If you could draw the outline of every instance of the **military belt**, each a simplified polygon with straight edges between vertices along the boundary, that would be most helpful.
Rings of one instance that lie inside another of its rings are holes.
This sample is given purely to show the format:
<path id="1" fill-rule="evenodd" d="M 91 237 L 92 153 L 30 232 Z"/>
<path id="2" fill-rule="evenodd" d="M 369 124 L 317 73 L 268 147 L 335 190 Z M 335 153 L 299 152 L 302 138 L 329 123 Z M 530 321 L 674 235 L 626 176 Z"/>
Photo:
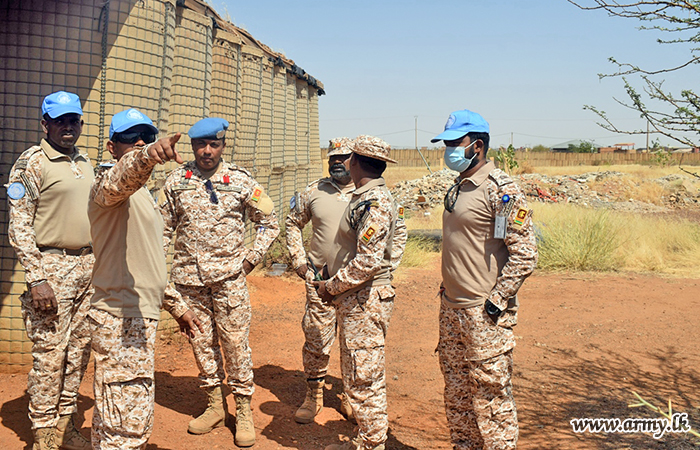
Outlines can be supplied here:
<path id="1" fill-rule="evenodd" d="M 54 247 L 46 247 L 39 247 L 39 251 L 43 253 L 52 254 L 59 254 L 64 255 L 79 256 L 86 255 L 92 253 L 92 246 L 87 246 L 77 249 L 69 249 Z"/>

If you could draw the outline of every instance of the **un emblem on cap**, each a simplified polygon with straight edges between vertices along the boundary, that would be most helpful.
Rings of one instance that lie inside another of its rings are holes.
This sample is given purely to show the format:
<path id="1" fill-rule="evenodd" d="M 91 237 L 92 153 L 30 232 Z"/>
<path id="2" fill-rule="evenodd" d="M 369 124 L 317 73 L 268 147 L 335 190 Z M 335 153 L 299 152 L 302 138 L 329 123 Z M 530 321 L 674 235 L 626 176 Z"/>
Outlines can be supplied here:
<path id="1" fill-rule="evenodd" d="M 451 127 L 456 121 L 456 118 L 454 114 L 451 114 L 448 118 L 448 119 L 445 125 L 445 129 L 447 129 Z"/>
<path id="2" fill-rule="evenodd" d="M 134 109 L 132 109 L 128 111 L 127 116 L 129 119 L 136 120 L 141 120 L 143 119 L 143 115 L 141 113 Z"/>
<path id="3" fill-rule="evenodd" d="M 58 95 L 56 99 L 57 103 L 64 104 L 70 103 L 71 102 L 71 98 L 70 97 L 67 93 L 63 92 L 62 93 Z"/>

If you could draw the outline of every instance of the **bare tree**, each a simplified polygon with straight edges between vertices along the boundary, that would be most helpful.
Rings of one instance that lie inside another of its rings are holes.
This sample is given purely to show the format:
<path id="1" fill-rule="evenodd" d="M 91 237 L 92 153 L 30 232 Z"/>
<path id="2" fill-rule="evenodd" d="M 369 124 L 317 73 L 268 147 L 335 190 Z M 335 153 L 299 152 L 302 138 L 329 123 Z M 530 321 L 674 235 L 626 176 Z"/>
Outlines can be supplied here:
<path id="1" fill-rule="evenodd" d="M 572 4 L 584 10 L 603 10 L 614 16 L 636 19 L 643 22 L 639 30 L 656 30 L 669 39 L 657 39 L 658 44 L 684 45 L 689 47 L 689 57 L 686 61 L 672 67 L 651 70 L 631 63 L 619 61 L 613 57 L 609 58 L 610 62 L 617 66 L 617 71 L 610 74 L 599 74 L 599 78 L 612 77 L 622 77 L 628 99 L 623 100 L 613 99 L 618 103 L 627 108 L 638 111 L 655 131 L 685 145 L 696 146 L 700 138 L 700 96 L 690 89 L 681 90 L 680 94 L 674 94 L 664 88 L 663 74 L 690 68 L 700 62 L 700 0 L 636 1 L 622 3 L 612 0 L 591 0 L 588 5 L 583 2 L 568 0 Z M 609 131 L 626 134 L 646 134 L 646 130 L 624 130 L 617 127 L 607 116 L 605 112 L 591 105 L 585 105 L 584 109 L 591 110 L 603 120 L 597 124 Z M 641 91 L 633 86 L 630 76 L 640 77 Z"/>

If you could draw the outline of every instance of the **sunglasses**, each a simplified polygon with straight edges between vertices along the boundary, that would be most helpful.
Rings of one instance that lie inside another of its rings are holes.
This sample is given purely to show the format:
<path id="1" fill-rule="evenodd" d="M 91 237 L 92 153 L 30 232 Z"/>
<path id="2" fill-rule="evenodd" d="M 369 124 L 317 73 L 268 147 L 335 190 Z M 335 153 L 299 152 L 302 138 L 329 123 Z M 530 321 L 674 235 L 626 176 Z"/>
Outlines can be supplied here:
<path id="1" fill-rule="evenodd" d="M 112 141 L 115 142 L 130 144 L 134 144 L 140 140 L 147 144 L 154 142 L 156 139 L 156 134 L 150 131 L 136 131 L 132 132 L 127 132 L 117 133 L 113 136 Z"/>
<path id="2" fill-rule="evenodd" d="M 204 184 L 205 188 L 207 192 L 210 196 L 210 202 L 214 204 L 218 204 L 218 198 L 215 191 L 214 190 L 212 182 L 210 180 L 206 180 Z"/>

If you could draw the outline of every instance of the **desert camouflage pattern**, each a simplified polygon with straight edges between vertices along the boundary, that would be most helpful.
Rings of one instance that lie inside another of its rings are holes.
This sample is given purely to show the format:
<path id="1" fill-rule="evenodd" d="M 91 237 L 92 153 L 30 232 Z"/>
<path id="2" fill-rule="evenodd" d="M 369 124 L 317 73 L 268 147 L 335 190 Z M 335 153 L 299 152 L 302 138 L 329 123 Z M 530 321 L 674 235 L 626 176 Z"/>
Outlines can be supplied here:
<path id="1" fill-rule="evenodd" d="M 253 364 L 248 340 L 251 320 L 251 305 L 244 274 L 239 275 L 205 286 L 197 286 L 175 285 L 186 305 L 198 316 L 204 331 L 197 331 L 195 338 L 190 340 L 200 373 L 201 387 L 208 388 L 222 385 L 225 379 L 224 366 L 229 377 L 228 383 L 234 395 L 250 396 L 254 393 L 253 374 Z M 225 358 L 225 367 L 222 358 L 222 351 Z"/>
<path id="2" fill-rule="evenodd" d="M 126 200 L 144 186 L 150 177 L 153 169 L 157 164 L 156 160 L 148 156 L 149 144 L 142 148 L 138 148 L 123 155 L 119 162 L 112 167 L 98 167 L 96 178 L 92 185 L 90 196 L 91 201 L 102 207 L 112 207 Z"/>
<path id="3" fill-rule="evenodd" d="M 329 143 L 327 155 L 328 158 L 338 155 L 348 155 L 352 153 L 351 147 L 352 147 L 353 140 L 347 137 L 338 137 L 338 138 L 329 139 Z"/>
<path id="4" fill-rule="evenodd" d="M 398 267 L 403 257 L 408 236 L 406 222 L 405 224 L 404 209 L 398 202 L 394 202 L 394 208 L 396 215 L 395 227 L 392 241 L 391 254 L 390 258 L 392 279 L 393 279 L 393 273 Z"/>
<path id="5" fill-rule="evenodd" d="M 144 318 L 118 318 L 106 312 L 93 309 L 89 314 L 92 334 L 92 347 L 95 360 L 95 370 L 94 389 L 95 403 L 92 426 L 92 447 L 96 450 L 144 449 L 152 431 L 154 419 L 154 361 L 157 320 Z"/>
<path id="6" fill-rule="evenodd" d="M 290 211 L 285 220 L 287 239 L 286 243 L 292 259 L 292 264 L 295 269 L 307 263 L 307 253 L 304 247 L 302 231 L 308 223 L 312 222 L 312 233 L 308 255 L 319 270 L 328 262 L 333 253 L 333 240 L 346 208 L 350 201 L 352 193 L 355 189 L 352 183 L 346 186 L 339 186 L 330 176 L 315 181 L 309 184 L 304 191 L 295 196 L 292 201 L 294 206 Z"/>
<path id="7" fill-rule="evenodd" d="M 22 314 L 28 337 L 32 342 L 32 351 L 33 363 L 28 377 L 29 413 L 33 428 L 54 427 L 61 415 L 68 415 L 76 412 L 79 387 L 88 364 L 90 353 L 90 332 L 87 316 L 90 306 L 90 298 L 93 292 L 90 282 L 94 258 L 92 253 L 80 256 L 49 254 L 43 254 L 41 262 L 43 272 L 57 299 L 58 309 L 51 311 L 34 310 L 29 290 L 20 296 Z"/>
<path id="8" fill-rule="evenodd" d="M 334 302 L 336 308 L 341 354 L 341 366 L 344 389 L 358 424 L 358 437 L 364 447 L 370 449 L 384 443 L 387 439 L 388 425 L 385 370 L 385 339 L 393 309 L 395 292 L 390 283 L 393 239 L 398 217 L 396 205 L 382 178 L 371 181 L 356 190 L 341 223 L 336 240 L 338 255 L 330 268 L 332 276 L 325 285 L 329 293 L 336 295 Z M 371 200 L 372 204 L 364 215 L 355 216 L 356 226 L 354 230 L 351 226 L 352 209 L 364 200 Z"/>
<path id="9" fill-rule="evenodd" d="M 204 184 L 206 180 L 193 161 L 187 163 L 172 172 L 166 180 L 163 192 L 164 197 L 160 205 L 165 224 L 164 247 L 167 251 L 175 233 L 173 261 L 171 279 L 173 283 L 191 286 L 205 286 L 241 273 L 244 259 L 257 266 L 279 233 L 279 227 L 273 204 L 263 188 L 246 170 L 222 160 L 220 169 L 210 177 L 218 203 L 212 202 Z M 253 247 L 249 249 L 244 246 L 246 218 L 255 224 L 256 232 Z"/>
<path id="10" fill-rule="evenodd" d="M 72 414 L 77 411 L 78 390 L 88 364 L 90 339 L 89 328 L 86 315 L 90 305 L 90 297 L 93 291 L 90 282 L 94 259 L 91 253 L 79 256 L 44 253 L 40 251 L 36 240 L 35 219 L 42 195 L 51 185 L 45 187 L 43 165 L 47 158 L 39 144 L 24 151 L 18 158 L 10 171 L 8 183 L 20 182 L 26 189 L 25 195 L 18 199 L 8 199 L 10 206 L 9 213 L 8 238 L 25 272 L 26 284 L 46 279 L 53 291 L 59 307 L 55 310 L 43 311 L 34 309 L 30 291 L 25 291 L 20 297 L 22 315 L 28 337 L 32 344 L 32 367 L 28 376 L 29 414 L 33 429 L 56 426 L 60 415 Z M 85 170 L 89 165 L 89 159 L 76 148 L 72 157 L 62 156 L 53 164 L 69 164 L 73 177 L 61 181 L 66 184 L 59 189 L 81 189 L 91 181 L 94 173 Z M 90 244 L 89 234 L 85 236 L 73 236 L 86 245 Z"/>
<path id="11" fill-rule="evenodd" d="M 335 303 L 339 328 L 340 357 L 344 391 L 352 408 L 358 427 L 357 438 L 363 442 L 363 449 L 371 449 L 385 442 L 387 438 L 388 425 L 385 364 L 385 339 L 393 309 L 395 292 L 391 286 L 365 287 Z"/>
<path id="12" fill-rule="evenodd" d="M 327 291 L 334 295 L 340 295 L 354 289 L 359 290 L 365 283 L 390 285 L 393 238 L 398 216 L 395 202 L 382 177 L 371 181 L 355 191 L 339 228 L 334 247 L 334 259 L 329 265 L 330 278 L 326 284 Z M 356 229 L 352 229 L 351 224 L 352 210 L 363 201 L 373 202 L 364 215 L 356 212 L 355 217 L 357 224 Z"/>
<path id="13" fill-rule="evenodd" d="M 52 187 L 44 186 L 43 165 L 47 158 L 43 151 L 41 146 L 37 145 L 25 150 L 17 159 L 10 172 L 8 179 L 8 185 L 15 182 L 22 183 L 26 190 L 25 195 L 19 199 L 8 199 L 10 206 L 8 232 L 9 241 L 16 253 L 19 261 L 25 270 L 25 281 L 29 283 L 48 278 L 43 271 L 42 259 L 43 255 L 39 250 L 36 239 L 36 233 L 34 229 L 34 222 L 41 199 L 41 192 Z M 76 147 L 73 159 L 66 157 L 53 163 L 62 164 L 69 164 L 75 179 L 81 181 L 75 184 L 76 189 L 89 185 L 94 176 L 92 171 L 84 171 L 76 161 L 82 163 L 84 167 L 90 164 L 87 155 L 81 154 Z M 90 238 L 89 233 L 83 238 L 80 247 L 89 245 Z M 86 223 L 85 229 L 89 230 L 89 224 Z M 41 243 L 46 246 L 53 243 Z M 71 179 L 65 182 L 70 183 Z"/>
<path id="14" fill-rule="evenodd" d="M 502 199 L 504 195 L 508 195 L 514 204 L 507 219 L 506 237 L 503 241 L 509 252 L 508 261 L 502 270 L 488 299 L 502 310 L 509 309 L 498 320 L 508 322 L 512 326 L 517 324 L 517 305 L 508 299 L 513 299 L 526 278 L 531 275 L 537 264 L 538 255 L 536 238 L 531 215 L 527 216 L 519 229 L 515 224 L 516 216 L 519 209 L 528 209 L 526 197 L 521 188 L 501 169 L 495 169 L 490 172 L 486 181 L 489 201 L 492 206 L 494 213 L 502 208 Z"/>
<path id="15" fill-rule="evenodd" d="M 302 230 L 310 221 L 312 225 L 309 256 L 319 271 L 332 255 L 334 237 L 355 185 L 339 186 L 330 176 L 310 183 L 304 191 L 294 198 L 294 206 L 285 220 L 287 246 L 295 268 L 307 263 L 307 254 L 304 248 Z M 331 348 L 335 339 L 336 329 L 335 308 L 321 300 L 311 282 L 313 278 L 313 270 L 308 270 L 306 284 L 306 303 L 302 323 L 305 341 L 302 351 L 304 370 L 307 378 L 321 378 L 327 374 L 330 357 Z M 343 147 L 337 147 L 336 151 L 341 151 Z"/>
<path id="16" fill-rule="evenodd" d="M 512 374 L 513 366 L 512 349 L 487 359 L 475 360 L 465 359 L 464 355 L 469 352 L 468 348 L 474 344 L 474 327 L 480 324 L 484 327 L 499 327 L 486 322 L 490 320 L 482 308 L 466 308 L 460 309 L 450 308 L 443 305 L 440 312 L 440 339 L 438 347 L 440 364 L 445 381 L 444 399 L 447 418 L 451 433 L 451 441 L 454 449 L 463 450 L 471 449 L 500 450 L 515 449 L 518 437 L 518 426 L 516 408 L 512 393 Z M 475 319 L 474 314 L 482 314 L 481 319 Z"/>

